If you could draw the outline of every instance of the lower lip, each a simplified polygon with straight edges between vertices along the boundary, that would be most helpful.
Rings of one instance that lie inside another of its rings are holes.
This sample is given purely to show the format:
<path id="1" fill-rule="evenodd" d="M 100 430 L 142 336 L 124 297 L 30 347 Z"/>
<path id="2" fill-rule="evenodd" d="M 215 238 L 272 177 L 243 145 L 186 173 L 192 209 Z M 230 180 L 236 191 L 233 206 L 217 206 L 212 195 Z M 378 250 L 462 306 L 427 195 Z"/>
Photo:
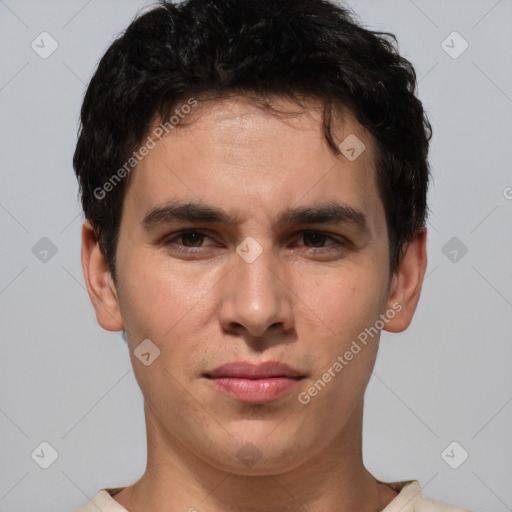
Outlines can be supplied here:
<path id="1" fill-rule="evenodd" d="M 217 390 L 238 401 L 244 403 L 264 403 L 276 400 L 290 392 L 298 383 L 300 379 L 282 377 L 254 379 L 227 377 L 221 378 L 211 378 L 210 380 Z"/>

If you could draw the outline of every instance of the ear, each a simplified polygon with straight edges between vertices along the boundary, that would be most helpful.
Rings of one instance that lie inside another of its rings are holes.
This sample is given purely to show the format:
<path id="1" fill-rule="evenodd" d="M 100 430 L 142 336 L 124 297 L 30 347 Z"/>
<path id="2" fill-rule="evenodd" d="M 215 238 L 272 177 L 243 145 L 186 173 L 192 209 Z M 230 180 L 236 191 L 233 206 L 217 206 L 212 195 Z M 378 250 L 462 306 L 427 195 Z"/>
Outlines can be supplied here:
<path id="1" fill-rule="evenodd" d="M 396 315 L 385 324 L 384 330 L 391 332 L 402 332 L 410 325 L 418 303 L 422 287 L 425 272 L 427 264 L 426 246 L 427 236 L 427 232 L 426 228 L 421 228 L 414 236 L 405 249 L 399 265 L 392 278 L 387 304 L 387 311 L 392 309 L 396 311 Z"/>
<path id="2" fill-rule="evenodd" d="M 82 229 L 82 237 L 81 260 L 86 286 L 90 299 L 95 310 L 97 320 L 101 327 L 110 331 L 121 331 L 124 327 L 119 307 L 117 292 L 105 258 L 101 252 L 95 231 L 90 222 L 86 220 L 83 224 Z"/>

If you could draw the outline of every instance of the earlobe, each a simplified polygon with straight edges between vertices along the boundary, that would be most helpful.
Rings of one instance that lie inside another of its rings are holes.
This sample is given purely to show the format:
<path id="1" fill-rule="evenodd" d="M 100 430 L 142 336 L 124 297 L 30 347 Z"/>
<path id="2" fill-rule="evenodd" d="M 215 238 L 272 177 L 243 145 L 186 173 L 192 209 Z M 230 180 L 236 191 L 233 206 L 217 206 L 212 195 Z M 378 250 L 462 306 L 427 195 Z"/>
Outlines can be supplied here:
<path id="1" fill-rule="evenodd" d="M 100 250 L 95 231 L 90 222 L 86 220 L 83 224 L 82 229 L 82 238 L 81 261 L 85 282 L 89 296 L 95 310 L 97 320 L 101 327 L 110 331 L 118 331 L 123 330 L 124 326 L 120 312 L 117 292 L 105 258 Z"/>
<path id="2" fill-rule="evenodd" d="M 402 332 L 410 325 L 420 297 L 425 272 L 427 264 L 426 246 L 427 234 L 426 228 L 421 228 L 413 237 L 405 249 L 399 265 L 392 278 L 389 295 L 387 303 L 387 310 L 394 309 L 396 313 L 393 318 L 386 323 L 384 330 L 391 332 Z"/>

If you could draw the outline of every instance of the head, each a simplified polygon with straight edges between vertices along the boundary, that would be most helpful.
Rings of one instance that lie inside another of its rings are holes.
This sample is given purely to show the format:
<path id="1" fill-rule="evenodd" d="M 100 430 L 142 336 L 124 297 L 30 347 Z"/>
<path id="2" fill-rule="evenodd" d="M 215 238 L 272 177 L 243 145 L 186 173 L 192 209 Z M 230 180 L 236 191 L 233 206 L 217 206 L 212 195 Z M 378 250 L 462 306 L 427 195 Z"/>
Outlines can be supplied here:
<path id="1" fill-rule="evenodd" d="M 124 330 L 137 377 L 155 428 L 171 445 L 176 440 L 200 458 L 231 471 L 255 472 L 236 455 L 250 443 L 257 447 L 266 471 L 284 471 L 313 457 L 351 426 L 357 431 L 364 393 L 376 357 L 380 330 L 401 331 L 408 327 L 417 305 L 426 264 L 425 241 L 426 200 L 429 169 L 427 158 L 431 129 L 416 92 L 416 77 L 412 65 L 398 53 L 393 35 L 364 30 L 347 9 L 321 0 L 223 0 L 207 2 L 190 0 L 178 5 L 164 2 L 134 20 L 103 56 L 85 94 L 74 161 L 85 217 L 82 256 L 87 286 L 99 323 L 108 330 Z M 287 394 L 268 403 L 243 403 L 211 386 L 211 372 L 222 363 L 241 361 L 281 361 L 296 369 L 301 376 Z M 136 355 L 142 340 L 151 340 L 150 352 L 160 355 L 146 367 Z M 327 420 L 335 409 L 339 423 Z M 293 410 L 294 422 L 284 420 Z"/>

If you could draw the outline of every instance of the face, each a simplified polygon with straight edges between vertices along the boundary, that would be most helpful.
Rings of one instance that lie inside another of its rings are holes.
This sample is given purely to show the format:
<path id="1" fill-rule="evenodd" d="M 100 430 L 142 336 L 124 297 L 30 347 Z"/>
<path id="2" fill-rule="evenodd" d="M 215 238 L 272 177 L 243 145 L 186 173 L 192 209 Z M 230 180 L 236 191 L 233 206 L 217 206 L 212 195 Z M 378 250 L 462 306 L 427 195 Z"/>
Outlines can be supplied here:
<path id="1" fill-rule="evenodd" d="M 297 467 L 346 438 L 360 409 L 377 353 L 379 333 L 411 318 L 400 297 L 398 276 L 390 280 L 388 239 L 384 209 L 376 186 L 373 145 L 369 134 L 347 113 L 334 130 L 339 143 L 351 134 L 364 143 L 365 149 L 355 160 L 329 151 L 321 132 L 321 115 L 313 109 L 283 120 L 239 99 L 199 105 L 185 125 L 167 134 L 140 162 L 125 193 L 116 262 L 118 286 L 110 302 L 97 310 L 99 322 L 111 329 L 105 310 L 125 328 L 134 372 L 144 396 L 147 419 L 162 444 L 189 452 L 218 468 L 241 474 L 278 473 Z M 296 105 L 280 99 L 279 108 L 297 111 Z M 147 365 L 136 356 L 141 351 L 150 354 L 143 357 Z"/>

